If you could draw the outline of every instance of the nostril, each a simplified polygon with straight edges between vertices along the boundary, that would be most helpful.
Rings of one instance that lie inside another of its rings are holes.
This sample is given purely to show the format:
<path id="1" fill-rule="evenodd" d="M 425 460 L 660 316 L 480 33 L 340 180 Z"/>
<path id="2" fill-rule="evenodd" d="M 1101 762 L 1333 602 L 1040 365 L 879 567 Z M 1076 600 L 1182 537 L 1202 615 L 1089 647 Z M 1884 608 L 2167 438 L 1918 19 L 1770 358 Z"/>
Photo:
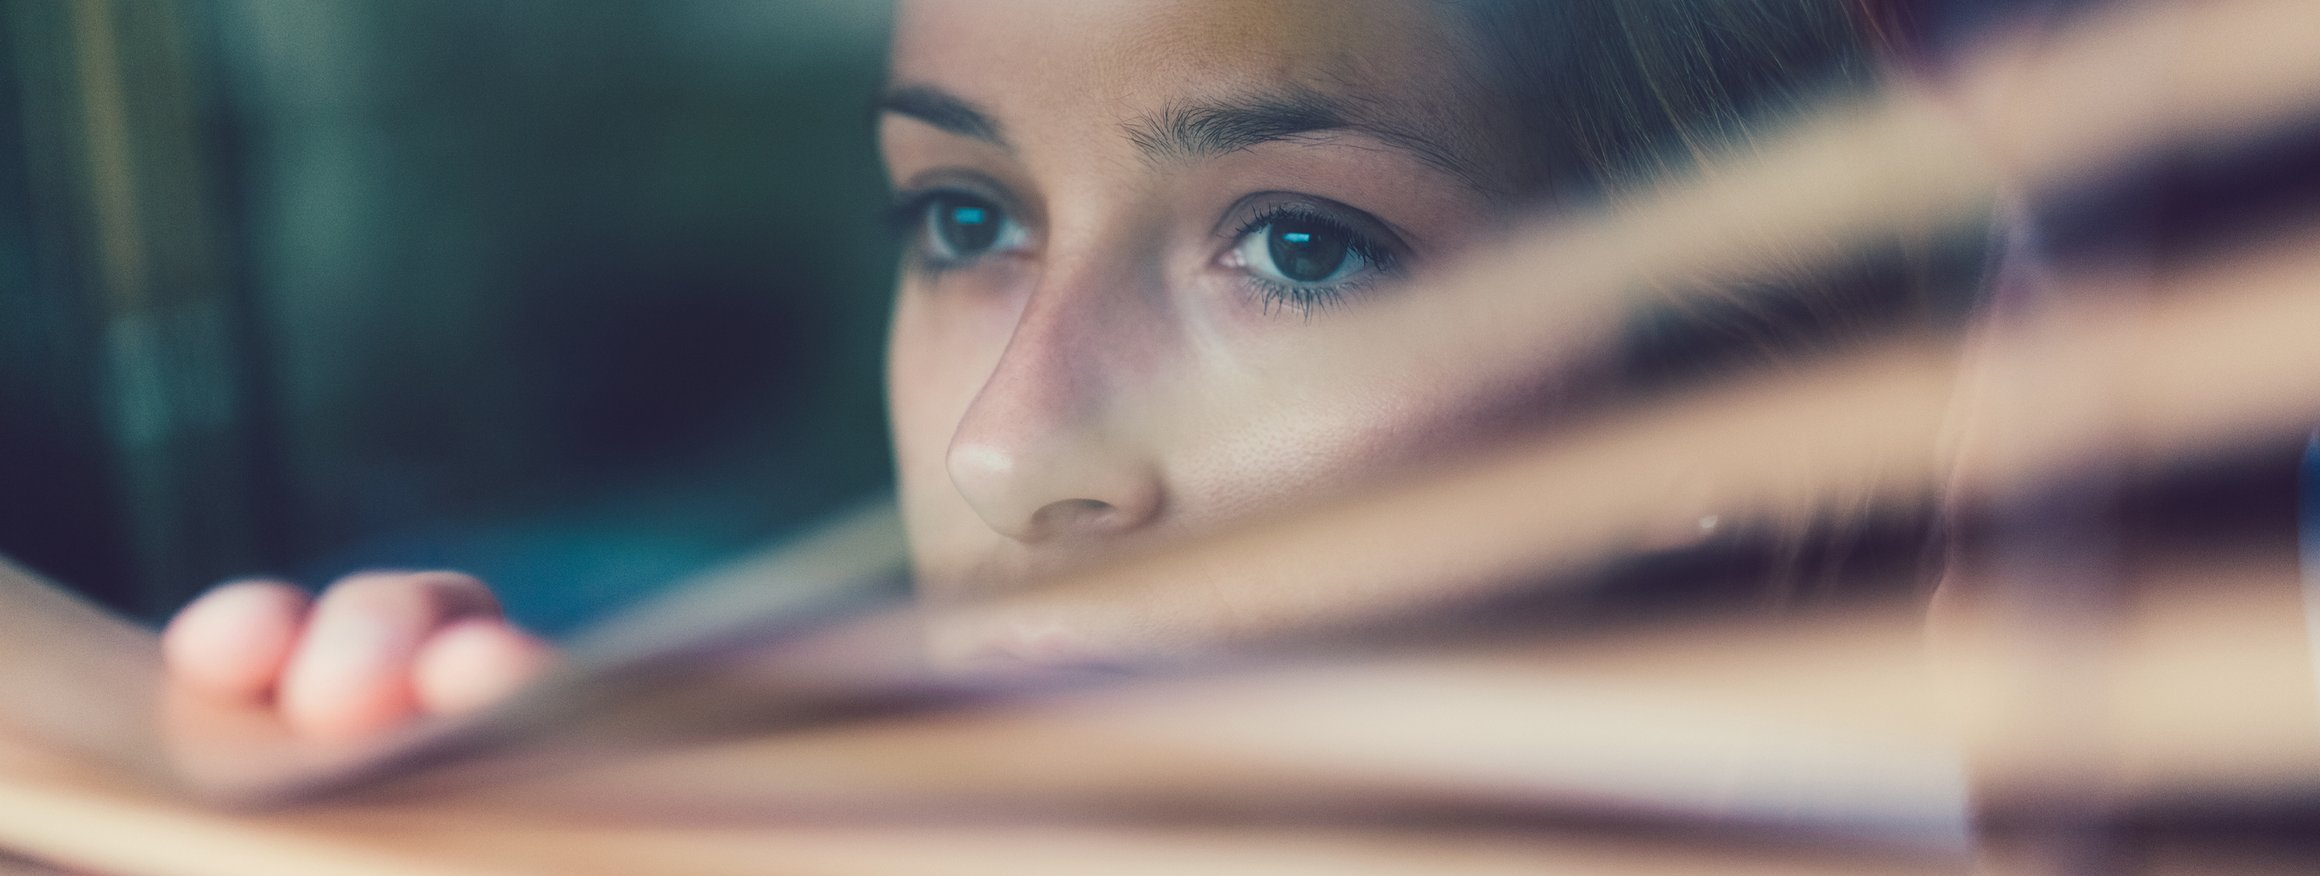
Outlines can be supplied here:
<path id="1" fill-rule="evenodd" d="M 1162 491 L 1156 469 L 1132 449 L 1074 432 L 1006 443 L 979 435 L 977 440 L 954 442 L 947 460 L 951 482 L 968 506 L 994 531 L 1021 542 L 1117 535 L 1146 526 L 1160 510 Z"/>
<path id="2" fill-rule="evenodd" d="M 1120 509 L 1109 503 L 1093 499 L 1071 499 L 1052 502 L 1035 511 L 1032 521 L 1033 531 L 1045 533 L 1080 531 L 1102 531 L 1114 528 L 1122 522 Z"/>

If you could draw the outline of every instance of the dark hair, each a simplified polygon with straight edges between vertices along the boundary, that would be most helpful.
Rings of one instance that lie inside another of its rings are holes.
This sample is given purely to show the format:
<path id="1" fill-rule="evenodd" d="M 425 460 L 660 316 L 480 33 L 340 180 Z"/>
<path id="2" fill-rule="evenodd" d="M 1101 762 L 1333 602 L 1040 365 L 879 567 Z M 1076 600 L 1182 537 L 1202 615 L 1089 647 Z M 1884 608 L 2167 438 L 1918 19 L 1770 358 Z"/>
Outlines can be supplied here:
<path id="1" fill-rule="evenodd" d="M 1464 17 L 1481 63 L 1475 66 L 1476 84 L 1519 153 L 1519 184 L 1526 194 L 1568 203 L 1586 201 L 1665 178 L 1828 97 L 1872 89 L 1881 77 L 1880 46 L 1868 21 L 1847 0 L 1448 0 Z"/>
<path id="2" fill-rule="evenodd" d="M 1888 73 L 1889 24 L 1857 0 L 1446 0 L 1465 20 L 1478 56 L 1473 82 L 1515 153 L 1523 197 L 1565 209 L 1611 204 L 1670 180 L 1823 106 L 1873 94 Z M 1984 229 L 1938 229 L 1858 248 L 1839 262 L 1797 266 L 1793 272 L 1647 296 L 1656 305 L 1634 313 L 1619 364 L 1621 387 L 1630 395 L 1756 369 L 1780 367 L 1909 331 L 1961 324 L 1984 272 Z M 1723 544 L 1722 579 L 1779 603 L 1846 589 L 1863 577 L 1931 584 L 1940 552 L 1937 502 L 1906 508 L 1872 508 L 1863 497 L 1831 497 L 1852 507 L 1827 509 L 1817 521 L 1770 521 Z M 1701 562 L 1674 564 L 1697 578 Z"/>

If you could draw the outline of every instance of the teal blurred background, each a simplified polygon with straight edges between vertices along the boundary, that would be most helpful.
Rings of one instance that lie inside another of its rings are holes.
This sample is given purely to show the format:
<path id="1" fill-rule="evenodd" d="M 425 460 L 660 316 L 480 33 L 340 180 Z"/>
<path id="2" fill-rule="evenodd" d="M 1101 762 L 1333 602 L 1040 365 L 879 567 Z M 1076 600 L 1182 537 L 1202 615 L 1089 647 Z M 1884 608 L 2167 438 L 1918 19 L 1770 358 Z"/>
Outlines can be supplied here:
<path id="1" fill-rule="evenodd" d="M 883 3 L 829 0 L 0 0 L 0 538 L 0 550 L 136 616 L 156 618 L 226 576 L 277 573 L 311 584 L 365 566 L 464 568 L 494 581 L 519 621 L 556 633 L 890 487 L 878 374 L 892 263 L 867 108 L 881 79 L 887 12 Z"/>

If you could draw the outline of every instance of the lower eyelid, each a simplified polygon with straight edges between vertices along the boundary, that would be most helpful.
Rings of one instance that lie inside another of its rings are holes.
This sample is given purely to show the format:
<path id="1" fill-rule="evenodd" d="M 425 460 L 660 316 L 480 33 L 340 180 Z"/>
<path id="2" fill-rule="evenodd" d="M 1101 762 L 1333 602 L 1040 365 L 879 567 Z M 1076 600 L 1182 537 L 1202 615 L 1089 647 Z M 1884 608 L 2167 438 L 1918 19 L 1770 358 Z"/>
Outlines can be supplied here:
<path id="1" fill-rule="evenodd" d="M 1360 294 L 1358 289 L 1349 289 L 1342 286 L 1301 288 L 1284 287 L 1280 284 L 1260 278 L 1251 277 L 1248 282 L 1252 292 L 1258 297 L 1263 311 L 1269 314 L 1276 309 L 1297 311 L 1309 316 L 1316 311 L 1329 309 L 1347 302 L 1349 296 Z"/>
<path id="2" fill-rule="evenodd" d="M 923 242 L 910 245 L 904 254 L 904 261 L 909 269 L 933 276 L 970 268 L 989 262 L 999 260 L 1026 258 L 1030 250 L 1028 245 L 1013 248 L 991 250 L 978 255 L 957 259 L 947 259 L 927 251 Z"/>

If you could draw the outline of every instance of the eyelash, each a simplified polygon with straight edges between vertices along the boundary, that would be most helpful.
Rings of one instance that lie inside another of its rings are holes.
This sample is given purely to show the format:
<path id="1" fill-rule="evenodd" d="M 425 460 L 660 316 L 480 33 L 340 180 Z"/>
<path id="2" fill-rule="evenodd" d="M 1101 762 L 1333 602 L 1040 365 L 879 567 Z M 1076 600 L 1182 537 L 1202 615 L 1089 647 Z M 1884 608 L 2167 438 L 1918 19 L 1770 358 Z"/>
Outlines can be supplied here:
<path id="1" fill-rule="evenodd" d="M 1284 204 L 1268 208 L 1242 225 L 1229 236 L 1233 253 L 1253 235 L 1267 231 L 1277 224 L 1294 221 L 1319 226 L 1344 237 L 1349 251 L 1363 260 L 1371 270 L 1362 277 L 1330 284 L 1292 285 L 1255 275 L 1250 268 L 1241 268 L 1247 282 L 1268 313 L 1274 308 L 1294 309 L 1306 316 L 1345 303 L 1350 295 L 1366 288 L 1376 281 L 1379 274 L 1389 274 L 1399 269 L 1400 257 L 1391 249 L 1338 218 L 1304 206 Z"/>

